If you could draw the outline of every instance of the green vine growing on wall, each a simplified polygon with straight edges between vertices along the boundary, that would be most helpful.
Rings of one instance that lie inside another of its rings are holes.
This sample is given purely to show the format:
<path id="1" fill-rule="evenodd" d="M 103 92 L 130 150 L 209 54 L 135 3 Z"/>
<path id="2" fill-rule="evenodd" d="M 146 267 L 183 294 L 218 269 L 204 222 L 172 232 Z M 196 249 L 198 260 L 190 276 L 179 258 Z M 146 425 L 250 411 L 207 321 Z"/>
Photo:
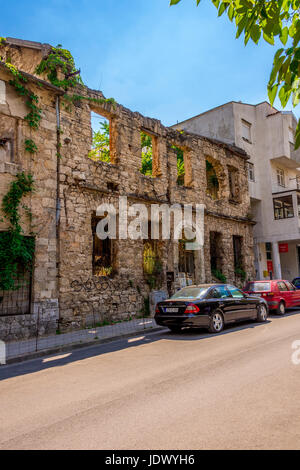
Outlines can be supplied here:
<path id="1" fill-rule="evenodd" d="M 30 153 L 33 154 L 37 152 L 37 147 L 35 143 L 32 139 L 28 139 L 26 140 L 25 141 L 25 150 Z"/>
<path id="2" fill-rule="evenodd" d="M 50 52 L 47 57 L 43 59 L 36 69 L 36 73 L 39 75 L 47 74 L 47 78 L 53 85 L 66 90 L 74 87 L 78 84 L 83 84 L 82 80 L 80 76 L 80 72 L 76 68 L 74 59 L 71 53 L 67 49 L 63 49 L 61 44 L 56 47 L 52 47 Z M 58 75 L 58 70 L 60 70 L 65 77 L 61 80 Z"/>
<path id="3" fill-rule="evenodd" d="M 30 112 L 24 118 L 28 124 L 30 128 L 35 130 L 39 128 L 41 117 L 41 108 L 37 105 L 39 104 L 39 100 L 38 96 L 31 91 L 25 86 L 28 81 L 27 79 L 15 66 L 8 62 L 6 62 L 5 65 L 7 70 L 13 75 L 13 79 L 9 81 L 10 85 L 14 87 L 19 96 L 26 98 L 26 105 Z M 36 153 L 38 149 L 36 145 L 32 139 L 25 140 L 25 150 L 31 153 Z"/>
<path id="4" fill-rule="evenodd" d="M 9 290 L 16 290 L 21 287 L 20 281 L 23 279 L 24 273 L 32 270 L 34 255 L 34 237 L 25 237 L 20 222 L 21 217 L 19 212 L 20 204 L 23 209 L 30 220 L 32 216 L 30 210 L 27 206 L 21 203 L 23 197 L 34 191 L 34 181 L 32 175 L 23 172 L 16 175 L 16 180 L 11 183 L 9 191 L 3 198 L 1 208 L 5 218 L 10 224 L 9 231 L 0 233 L 0 290 L 6 291 Z"/>

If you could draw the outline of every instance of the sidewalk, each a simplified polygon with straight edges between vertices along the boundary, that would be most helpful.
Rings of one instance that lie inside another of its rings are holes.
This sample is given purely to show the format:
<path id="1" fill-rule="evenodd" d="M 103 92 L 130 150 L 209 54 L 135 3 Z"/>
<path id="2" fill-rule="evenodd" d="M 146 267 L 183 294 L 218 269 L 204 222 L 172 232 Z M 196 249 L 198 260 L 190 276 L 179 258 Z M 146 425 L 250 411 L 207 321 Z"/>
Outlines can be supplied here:
<path id="1" fill-rule="evenodd" d="M 147 330 L 152 330 L 161 329 L 156 324 L 153 318 L 143 318 L 106 326 L 80 330 L 75 330 L 71 332 L 44 337 L 34 338 L 27 340 L 6 343 L 6 360 L 7 364 L 33 358 L 47 354 L 66 350 L 71 348 L 82 347 L 87 345 L 101 343 L 110 339 L 115 339 L 141 333 Z"/>

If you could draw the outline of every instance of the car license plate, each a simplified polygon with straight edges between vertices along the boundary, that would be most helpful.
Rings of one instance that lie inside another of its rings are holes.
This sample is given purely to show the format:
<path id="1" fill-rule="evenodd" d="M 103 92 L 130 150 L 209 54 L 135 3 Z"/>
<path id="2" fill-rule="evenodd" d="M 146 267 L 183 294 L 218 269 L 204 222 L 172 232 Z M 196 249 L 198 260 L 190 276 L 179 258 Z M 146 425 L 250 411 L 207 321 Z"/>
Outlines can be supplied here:
<path id="1" fill-rule="evenodd" d="M 178 308 L 166 308 L 165 311 L 167 313 L 176 313 L 178 312 Z"/>

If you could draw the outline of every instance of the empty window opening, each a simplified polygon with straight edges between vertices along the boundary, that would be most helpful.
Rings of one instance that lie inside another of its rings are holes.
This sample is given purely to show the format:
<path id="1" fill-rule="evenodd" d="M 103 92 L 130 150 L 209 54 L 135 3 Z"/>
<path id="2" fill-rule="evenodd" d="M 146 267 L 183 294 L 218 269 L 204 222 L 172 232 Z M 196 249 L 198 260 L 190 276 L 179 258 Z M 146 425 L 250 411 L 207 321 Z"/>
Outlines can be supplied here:
<path id="1" fill-rule="evenodd" d="M 234 201 L 238 200 L 239 196 L 238 176 L 238 172 L 236 169 L 232 168 L 228 168 L 229 189 L 229 198 Z"/>
<path id="2" fill-rule="evenodd" d="M 255 175 L 254 166 L 253 164 L 248 162 L 247 167 L 248 165 L 248 177 L 249 181 L 254 182 L 255 182 Z"/>
<path id="3" fill-rule="evenodd" d="M 274 216 L 275 220 L 276 220 L 295 217 L 294 216 L 293 200 L 292 195 L 287 196 L 279 197 L 273 199 L 274 211 Z"/>
<path id="4" fill-rule="evenodd" d="M 272 261 L 272 246 L 270 242 L 266 242 L 265 244 L 266 258 L 268 261 Z"/>
<path id="5" fill-rule="evenodd" d="M 247 142 L 251 143 L 251 124 L 244 120 L 242 120 L 242 136 L 243 140 L 247 141 Z"/>
<path id="6" fill-rule="evenodd" d="M 141 161 L 142 165 L 140 169 L 141 173 L 146 176 L 155 177 L 160 176 L 159 160 L 158 147 L 158 139 L 156 136 L 144 131 L 140 131 L 141 143 Z"/>
<path id="7" fill-rule="evenodd" d="M 207 160 L 206 161 L 206 170 L 207 194 L 214 199 L 218 199 L 219 187 L 219 183 L 218 178 L 216 172 L 212 163 Z"/>
<path id="8" fill-rule="evenodd" d="M 111 163 L 111 128 L 110 121 L 104 117 L 91 111 L 92 137 L 92 148 L 89 153 L 89 157 L 94 161 L 101 161 Z"/>
<path id="9" fill-rule="evenodd" d="M 13 148 L 13 143 L 12 139 L 8 138 L 2 138 L 4 137 L 0 138 L 0 162 L 4 162 L 9 163 L 14 161 Z"/>
<path id="10" fill-rule="evenodd" d="M 277 168 L 277 184 L 282 187 L 285 187 L 285 173 L 283 169 Z"/>
<path id="11" fill-rule="evenodd" d="M 222 238 L 221 233 L 217 232 L 210 232 L 210 256 L 211 272 L 213 276 L 220 280 L 222 279 L 223 260 L 221 247 L 222 243 Z"/>
<path id="12" fill-rule="evenodd" d="M 100 239 L 97 234 L 97 224 L 105 217 L 100 217 L 92 216 L 92 224 L 93 246 L 93 257 L 92 261 L 93 271 L 93 275 L 98 276 L 111 276 L 113 273 L 113 251 L 112 240 L 108 238 L 104 240 Z"/>
<path id="13" fill-rule="evenodd" d="M 181 186 L 185 185 L 185 167 L 184 154 L 184 150 L 174 145 L 172 145 L 172 149 L 175 150 L 175 151 L 177 155 L 177 183 L 180 187 Z"/>
<path id="14" fill-rule="evenodd" d="M 234 260 L 234 264 L 235 272 L 238 274 L 240 270 L 243 270 L 243 260 L 242 251 L 243 237 L 234 235 L 233 238 L 233 242 Z"/>

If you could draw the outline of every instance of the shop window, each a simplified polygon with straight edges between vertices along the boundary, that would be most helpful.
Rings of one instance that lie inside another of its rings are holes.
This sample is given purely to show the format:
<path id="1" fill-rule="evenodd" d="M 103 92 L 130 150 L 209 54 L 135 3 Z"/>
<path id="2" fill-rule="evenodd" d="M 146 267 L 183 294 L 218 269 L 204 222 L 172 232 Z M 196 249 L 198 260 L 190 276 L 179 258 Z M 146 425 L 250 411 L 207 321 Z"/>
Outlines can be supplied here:
<path id="1" fill-rule="evenodd" d="M 216 278 L 220 279 L 222 274 L 223 262 L 221 246 L 222 242 L 222 237 L 221 233 L 217 232 L 210 232 L 210 256 L 211 272 Z"/>
<path id="2" fill-rule="evenodd" d="M 192 277 L 194 276 L 195 270 L 195 265 L 194 256 L 195 252 L 192 250 L 187 250 L 186 247 L 187 240 L 183 238 L 183 239 L 179 240 L 179 256 L 178 269 L 179 273 L 184 273 Z"/>
<path id="3" fill-rule="evenodd" d="M 278 197 L 273 199 L 274 212 L 274 216 L 275 220 L 290 218 L 294 217 L 293 201 L 292 196 L 293 195 L 288 195 L 290 196 L 286 196 Z"/>

